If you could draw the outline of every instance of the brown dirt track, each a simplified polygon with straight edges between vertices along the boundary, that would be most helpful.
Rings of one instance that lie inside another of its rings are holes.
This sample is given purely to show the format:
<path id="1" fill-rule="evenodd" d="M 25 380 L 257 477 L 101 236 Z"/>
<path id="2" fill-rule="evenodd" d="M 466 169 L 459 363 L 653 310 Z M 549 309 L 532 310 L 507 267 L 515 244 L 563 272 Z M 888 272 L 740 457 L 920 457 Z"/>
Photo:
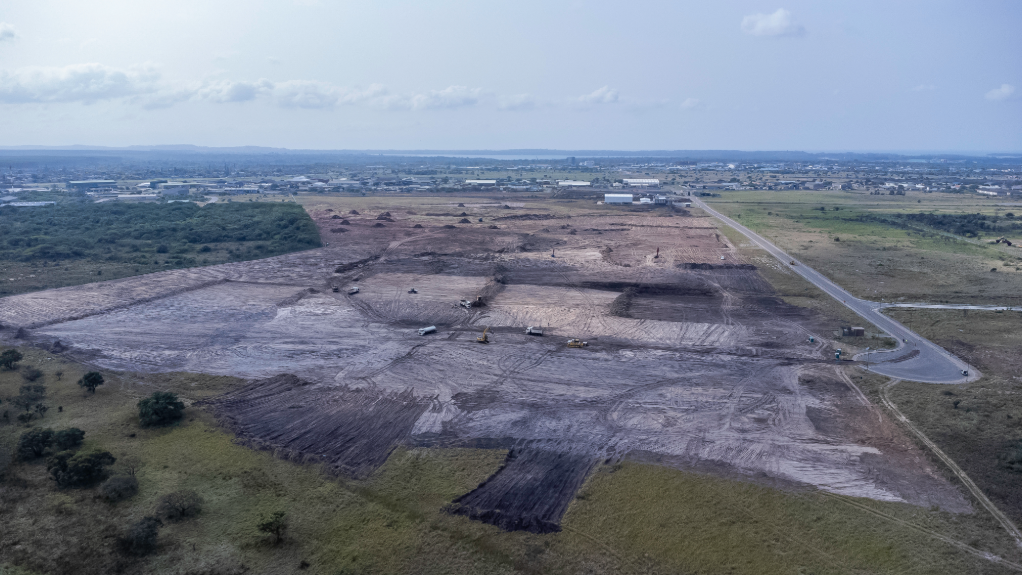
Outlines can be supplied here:
<path id="1" fill-rule="evenodd" d="M 43 346 L 59 339 L 72 356 L 106 368 L 128 371 L 192 371 L 249 377 L 254 383 L 210 403 L 222 420 L 245 440 L 295 459 L 323 461 L 338 472 L 359 476 L 373 472 L 397 445 L 488 446 L 514 449 L 505 467 L 480 488 L 459 498 L 455 511 L 508 528 L 551 531 L 595 462 L 631 457 L 822 489 L 836 493 L 968 512 L 970 503 L 932 468 L 922 453 L 879 411 L 854 390 L 832 362 L 827 336 L 834 327 L 812 312 L 785 304 L 708 218 L 650 213 L 572 216 L 478 204 L 464 208 L 473 224 L 461 224 L 454 203 L 430 210 L 444 216 L 410 215 L 390 207 L 392 222 L 376 220 L 381 210 L 349 216 L 342 234 L 329 212 L 312 212 L 329 247 L 264 260 L 177 271 L 0 299 L 0 324 L 28 327 L 31 340 Z M 457 300 L 483 294 L 485 307 L 459 308 Z M 564 342 L 574 336 L 590 341 L 588 349 L 567 349 Z M 474 338 L 491 325 L 492 343 L 480 346 Z M 543 325 L 545 337 L 525 336 L 527 325 Z M 420 338 L 415 329 L 436 324 L 438 333 Z M 348 297 L 352 284 L 362 291 Z"/>

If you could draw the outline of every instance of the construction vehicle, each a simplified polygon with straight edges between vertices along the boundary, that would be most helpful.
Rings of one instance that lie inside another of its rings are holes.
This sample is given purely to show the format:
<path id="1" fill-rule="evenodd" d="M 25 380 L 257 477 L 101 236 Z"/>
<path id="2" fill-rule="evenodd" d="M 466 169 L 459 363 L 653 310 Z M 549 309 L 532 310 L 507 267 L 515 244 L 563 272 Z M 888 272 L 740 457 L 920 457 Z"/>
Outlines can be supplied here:
<path id="1" fill-rule="evenodd" d="M 432 333 L 434 333 L 438 330 L 435 326 L 427 326 L 429 327 L 419 328 L 417 333 L 421 336 Z"/>
<path id="2" fill-rule="evenodd" d="M 489 327 L 490 326 L 487 326 L 481 336 L 476 337 L 476 342 L 485 344 L 489 343 L 488 335 Z"/>
<path id="3" fill-rule="evenodd" d="M 356 294 L 360 292 L 360 288 L 356 286 L 352 286 L 354 287 L 349 288 L 347 293 L 349 294 L 347 295 L 352 295 Z"/>
<path id="4" fill-rule="evenodd" d="M 588 342 L 577 339 L 579 338 L 568 339 L 567 346 L 570 348 L 580 348 L 588 346 Z"/>
<path id="5" fill-rule="evenodd" d="M 339 288 L 340 287 L 333 287 L 332 290 L 333 293 L 338 293 L 340 291 Z"/>
<path id="6" fill-rule="evenodd" d="M 480 307 L 483 305 L 482 296 L 477 296 L 475 300 L 466 299 L 460 300 L 460 305 L 465 308 Z"/>
<path id="7" fill-rule="evenodd" d="M 791 260 L 790 263 L 791 266 L 795 266 L 798 264 L 793 260 Z"/>
<path id="8" fill-rule="evenodd" d="M 526 328 L 525 334 L 530 335 L 543 336 L 543 332 L 542 328 L 530 326 Z"/>
<path id="9" fill-rule="evenodd" d="M 842 350 L 840 349 L 836 349 L 835 354 L 835 359 L 840 362 Z"/>
<path id="10" fill-rule="evenodd" d="M 407 293 L 412 294 L 416 294 L 418 293 L 417 289 L 413 287 L 414 288 L 409 289 Z"/>
<path id="11" fill-rule="evenodd" d="M 997 239 L 997 240 L 992 243 L 996 244 L 1003 243 L 1010 247 L 1011 246 L 1013 246 L 1013 243 L 1005 237 L 1002 237 Z"/>

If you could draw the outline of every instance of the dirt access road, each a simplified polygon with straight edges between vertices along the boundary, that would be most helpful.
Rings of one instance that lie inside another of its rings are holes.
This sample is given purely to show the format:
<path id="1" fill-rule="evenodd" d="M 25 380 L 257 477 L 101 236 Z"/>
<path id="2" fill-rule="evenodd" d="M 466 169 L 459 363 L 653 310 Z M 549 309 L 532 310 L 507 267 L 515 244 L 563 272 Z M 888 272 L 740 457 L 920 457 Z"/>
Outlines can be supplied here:
<path id="1" fill-rule="evenodd" d="M 710 218 L 668 208 L 603 209 L 541 201 L 513 205 L 497 201 L 433 198 L 399 209 L 382 198 L 370 209 L 312 209 L 327 247 L 295 254 L 14 296 L 0 300 L 1 339 L 26 329 L 22 341 L 53 348 L 56 339 L 72 358 L 123 372 L 186 371 L 239 376 L 251 382 L 208 404 L 242 440 L 295 460 L 322 462 L 337 473 L 363 477 L 377 469 L 397 445 L 509 449 L 508 461 L 493 478 L 455 501 L 455 512 L 509 529 L 554 531 L 579 486 L 598 463 L 630 458 L 787 487 L 812 486 L 832 493 L 970 512 L 970 502 L 935 469 L 907 435 L 850 386 L 830 357 L 832 322 L 806 309 L 787 305 Z M 565 341 L 578 336 L 590 343 L 585 349 L 568 349 Z M 483 296 L 483 307 L 463 308 L 457 301 Z M 524 334 L 526 326 L 543 326 L 543 338 Z M 438 333 L 419 337 L 417 328 L 435 324 Z M 475 342 L 489 325 L 490 344 Z"/>
<path id="2" fill-rule="evenodd" d="M 711 215 L 744 235 L 757 246 L 766 251 L 811 283 L 868 321 L 882 329 L 897 341 L 899 345 L 895 350 L 874 351 L 856 356 L 857 360 L 869 360 L 869 370 L 893 378 L 927 383 L 960 384 L 978 380 L 982 375 L 977 369 L 967 364 L 940 347 L 915 333 L 896 320 L 882 314 L 879 303 L 855 297 L 820 273 L 789 255 L 761 236 L 730 218 L 714 210 L 697 197 L 691 197 L 694 203 Z M 962 371 L 967 371 L 969 375 L 963 376 Z"/>

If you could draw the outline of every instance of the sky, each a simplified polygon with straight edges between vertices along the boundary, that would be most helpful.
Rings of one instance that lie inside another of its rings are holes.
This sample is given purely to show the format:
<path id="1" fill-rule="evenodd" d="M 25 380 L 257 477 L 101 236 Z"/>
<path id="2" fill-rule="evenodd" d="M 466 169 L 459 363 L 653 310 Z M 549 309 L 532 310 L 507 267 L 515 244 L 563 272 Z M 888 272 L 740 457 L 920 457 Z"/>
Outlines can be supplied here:
<path id="1" fill-rule="evenodd" d="M 702 149 L 985 153 L 1022 151 L 1022 1 L 738 1 L 730 2 L 542 0 L 481 1 L 187 0 L 6 0 L 0 4 L 0 145 L 137 145 L 268 146 L 298 149 L 504 149 L 695 150 Z"/>

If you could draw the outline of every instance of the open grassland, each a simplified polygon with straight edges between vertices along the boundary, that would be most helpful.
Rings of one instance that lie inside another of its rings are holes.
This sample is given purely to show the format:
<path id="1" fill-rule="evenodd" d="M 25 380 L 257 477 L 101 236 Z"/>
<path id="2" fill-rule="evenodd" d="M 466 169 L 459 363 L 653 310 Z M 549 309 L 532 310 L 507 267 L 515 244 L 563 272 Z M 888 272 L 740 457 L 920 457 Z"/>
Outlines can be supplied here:
<path id="1" fill-rule="evenodd" d="M 53 207 L 0 207 L 0 296 L 114 279 L 164 270 L 256 259 L 320 246 L 318 230 L 305 211 L 295 204 L 246 203 L 214 204 L 202 207 L 189 203 L 160 204 L 81 203 L 66 201 Z"/>
<path id="2" fill-rule="evenodd" d="M 1022 210 L 996 205 L 996 201 L 952 194 L 914 194 L 906 196 L 873 196 L 852 192 L 768 191 L 723 192 L 721 198 L 706 198 L 715 208 L 768 238 L 781 248 L 820 271 L 857 296 L 872 300 L 1018 304 L 1022 299 L 1018 287 L 1022 281 L 1022 249 L 986 243 L 1002 233 L 988 230 L 978 238 L 960 236 L 900 216 L 907 214 L 932 213 L 940 215 L 963 215 L 979 213 L 1000 218 L 1003 226 L 1008 226 L 1005 214 Z"/>
<path id="3" fill-rule="evenodd" d="M 86 431 L 84 449 L 105 449 L 123 461 L 139 458 L 139 494 L 115 505 L 98 499 L 96 488 L 57 490 L 41 462 L 12 463 L 0 488 L 0 573 L 324 573 L 851 573 L 1001 573 L 1004 568 L 932 538 L 925 529 L 1011 559 L 1015 552 L 1000 531 L 981 514 L 951 514 L 908 505 L 839 497 L 784 485 L 779 489 L 641 463 L 602 466 L 588 481 L 566 515 L 562 532 L 544 535 L 503 530 L 444 512 L 446 504 L 488 477 L 500 466 L 506 452 L 488 449 L 397 449 L 380 470 L 364 481 L 327 477 L 314 465 L 300 465 L 239 445 L 196 402 L 238 386 L 234 378 L 179 373 L 158 375 L 106 373 L 107 381 L 93 396 L 74 384 L 87 368 L 43 351 L 27 349 L 19 371 L 0 371 L 0 394 L 7 409 L 28 365 L 40 368 L 51 411 L 30 423 L 59 429 L 73 425 Z M 114 553 L 113 540 L 130 523 L 152 512 L 160 495 L 180 489 L 194 489 L 205 500 L 199 517 L 164 524 L 157 553 L 142 560 Z M 176 391 L 189 405 L 180 424 L 147 430 L 138 426 L 135 402 L 155 390 Z M 255 528 L 261 518 L 277 510 L 287 512 L 286 540 L 277 546 Z M 0 425 L 0 442 L 6 450 L 26 428 L 16 424 Z"/>
<path id="4" fill-rule="evenodd" d="M 889 310 L 891 316 L 974 365 L 984 373 L 984 378 L 969 385 L 947 386 L 902 382 L 890 389 L 889 396 L 906 415 L 963 468 L 988 496 L 1017 523 L 1022 522 L 1022 389 L 1022 312 L 1013 311 L 997 312 L 969 310 L 898 310 Z"/>

